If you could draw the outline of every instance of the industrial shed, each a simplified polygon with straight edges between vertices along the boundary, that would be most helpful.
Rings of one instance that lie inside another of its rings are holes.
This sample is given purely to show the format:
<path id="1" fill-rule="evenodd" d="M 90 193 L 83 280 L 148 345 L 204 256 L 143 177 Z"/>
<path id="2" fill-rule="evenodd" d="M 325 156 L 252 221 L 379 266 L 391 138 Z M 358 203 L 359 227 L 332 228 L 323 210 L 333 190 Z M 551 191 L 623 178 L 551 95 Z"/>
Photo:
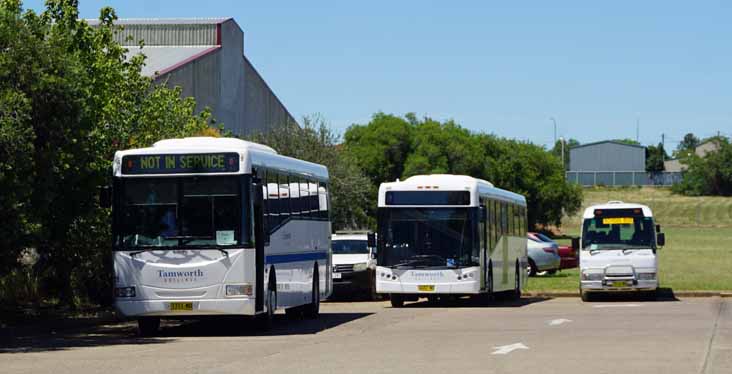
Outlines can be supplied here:
<path id="1" fill-rule="evenodd" d="M 244 32 L 232 18 L 201 19 L 121 19 L 116 23 L 123 26 L 123 30 L 115 36 L 117 41 L 129 49 L 129 56 L 143 52 L 148 57 L 142 73 L 153 78 L 157 82 L 172 87 L 178 86 L 182 88 L 182 95 L 195 97 L 198 111 L 210 107 L 215 120 L 237 135 L 261 132 L 286 123 L 297 123 L 244 54 Z M 139 47 L 139 41 L 144 41 L 144 48 Z M 93 25 L 99 21 L 88 20 Z"/>
<path id="2" fill-rule="evenodd" d="M 570 163 L 567 178 L 584 186 L 595 185 L 638 185 L 653 184 L 648 179 L 648 174 L 645 170 L 646 158 L 646 147 L 613 141 L 601 141 L 577 146 L 570 149 Z"/>

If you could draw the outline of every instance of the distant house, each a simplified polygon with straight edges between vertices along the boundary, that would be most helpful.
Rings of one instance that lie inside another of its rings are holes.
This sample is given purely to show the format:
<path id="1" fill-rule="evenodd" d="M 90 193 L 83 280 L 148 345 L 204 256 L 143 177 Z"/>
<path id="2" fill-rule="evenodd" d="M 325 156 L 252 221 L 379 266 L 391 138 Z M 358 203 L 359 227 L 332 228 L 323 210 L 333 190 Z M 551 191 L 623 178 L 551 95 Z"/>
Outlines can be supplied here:
<path id="1" fill-rule="evenodd" d="M 610 186 L 653 185 L 671 185 L 679 178 L 681 174 L 657 173 L 646 172 L 646 148 L 640 145 L 630 144 L 609 140 L 580 145 L 570 149 L 570 162 L 569 169 L 566 174 L 567 180 L 585 186 L 605 185 Z"/>
<path id="2" fill-rule="evenodd" d="M 695 149 L 694 154 L 699 157 L 706 157 L 707 154 L 719 150 L 719 144 L 716 139 L 712 138 L 698 145 Z M 664 161 L 665 171 L 670 172 L 681 172 L 686 170 L 687 166 L 681 163 L 681 162 L 678 158 Z"/>

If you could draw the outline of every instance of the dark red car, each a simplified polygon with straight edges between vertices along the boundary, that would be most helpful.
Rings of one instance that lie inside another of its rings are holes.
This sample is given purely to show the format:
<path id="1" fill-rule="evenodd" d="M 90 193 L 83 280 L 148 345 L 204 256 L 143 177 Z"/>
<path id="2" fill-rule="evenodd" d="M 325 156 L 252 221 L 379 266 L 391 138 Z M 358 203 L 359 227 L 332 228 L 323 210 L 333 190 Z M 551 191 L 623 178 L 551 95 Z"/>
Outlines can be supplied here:
<path id="1" fill-rule="evenodd" d="M 576 250 L 569 246 L 564 245 L 560 245 L 552 239 L 545 235 L 540 233 L 530 232 L 527 234 L 534 239 L 538 241 L 556 244 L 558 248 L 558 253 L 561 259 L 560 269 L 569 269 L 578 267 L 578 256 Z"/>

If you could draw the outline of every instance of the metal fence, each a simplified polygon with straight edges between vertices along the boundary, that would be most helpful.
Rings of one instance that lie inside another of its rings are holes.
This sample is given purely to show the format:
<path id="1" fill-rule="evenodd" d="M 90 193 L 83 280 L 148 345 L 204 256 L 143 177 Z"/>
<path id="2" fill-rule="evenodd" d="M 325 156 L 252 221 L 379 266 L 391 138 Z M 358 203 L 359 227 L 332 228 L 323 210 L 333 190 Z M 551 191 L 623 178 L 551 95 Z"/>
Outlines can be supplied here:
<path id="1" fill-rule="evenodd" d="M 598 185 L 611 186 L 670 186 L 681 181 L 683 175 L 679 172 L 655 172 L 633 171 L 568 171 L 566 174 L 566 179 L 571 182 L 577 183 L 583 186 L 594 186 Z"/>

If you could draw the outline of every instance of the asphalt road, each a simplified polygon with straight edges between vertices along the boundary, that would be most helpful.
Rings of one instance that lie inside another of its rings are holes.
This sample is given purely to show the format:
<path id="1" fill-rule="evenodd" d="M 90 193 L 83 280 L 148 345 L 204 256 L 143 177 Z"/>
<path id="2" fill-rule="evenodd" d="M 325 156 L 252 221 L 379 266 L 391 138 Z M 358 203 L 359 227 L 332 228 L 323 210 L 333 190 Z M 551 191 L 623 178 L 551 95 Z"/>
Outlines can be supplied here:
<path id="1" fill-rule="evenodd" d="M 159 338 L 137 338 L 132 322 L 59 329 L 52 333 L 42 331 L 16 332 L 16 337 L 0 340 L 0 373 L 307 373 L 560 373 L 564 374 L 635 373 L 732 373 L 732 299 L 704 298 L 649 302 L 619 298 L 586 304 L 575 298 L 541 299 L 523 299 L 519 302 L 486 302 L 461 301 L 449 307 L 418 303 L 394 310 L 385 302 L 331 302 L 323 304 L 320 320 L 291 321 L 279 314 L 276 327 L 268 333 L 259 333 L 248 322 L 236 319 L 165 323 Z"/>

